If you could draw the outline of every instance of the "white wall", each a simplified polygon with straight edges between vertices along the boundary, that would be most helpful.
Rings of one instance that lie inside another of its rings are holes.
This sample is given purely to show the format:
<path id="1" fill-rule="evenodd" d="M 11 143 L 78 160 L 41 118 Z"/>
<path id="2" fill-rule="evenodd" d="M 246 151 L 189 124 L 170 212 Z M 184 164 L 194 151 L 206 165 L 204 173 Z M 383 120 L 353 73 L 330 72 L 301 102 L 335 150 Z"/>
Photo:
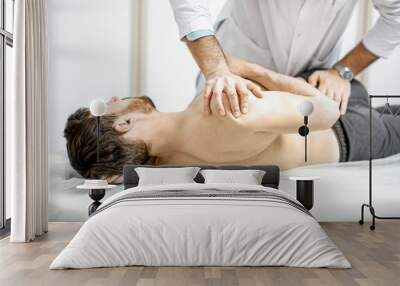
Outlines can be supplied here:
<path id="1" fill-rule="evenodd" d="M 118 6 L 115 1 L 105 0 L 48 0 L 49 66 L 49 146 L 51 154 L 61 151 L 65 151 L 65 142 L 63 136 L 63 131 L 67 116 L 78 108 L 89 104 L 92 99 L 99 97 L 106 99 L 114 95 L 123 97 L 131 95 L 131 76 L 132 64 L 131 57 L 132 35 L 132 7 L 131 0 L 118 0 Z"/>
<path id="2" fill-rule="evenodd" d="M 367 79 L 368 89 L 371 94 L 391 94 L 400 95 L 400 82 L 399 78 L 400 72 L 400 47 L 397 47 L 393 54 L 387 59 L 381 59 L 370 67 L 368 72 Z M 372 18 L 372 23 L 375 23 L 379 15 L 375 9 Z M 397 103 L 400 103 L 400 100 L 397 100 Z"/>
<path id="3" fill-rule="evenodd" d="M 142 86 L 142 93 L 149 96 L 153 99 L 159 110 L 164 111 L 178 111 L 184 109 L 193 98 L 195 91 L 195 79 L 198 72 L 198 69 L 185 44 L 180 41 L 177 28 L 169 1 L 149 0 L 145 0 L 147 13 L 145 19 L 145 58 L 144 62 L 145 68 Z M 209 1 L 212 15 L 214 20 L 226 0 L 214 0 Z"/>
<path id="4" fill-rule="evenodd" d="M 393 54 L 389 59 L 381 59 L 371 67 L 368 77 L 368 89 L 371 94 L 385 94 L 400 95 L 400 82 L 399 78 L 400 72 L 400 50 L 398 47 Z"/>

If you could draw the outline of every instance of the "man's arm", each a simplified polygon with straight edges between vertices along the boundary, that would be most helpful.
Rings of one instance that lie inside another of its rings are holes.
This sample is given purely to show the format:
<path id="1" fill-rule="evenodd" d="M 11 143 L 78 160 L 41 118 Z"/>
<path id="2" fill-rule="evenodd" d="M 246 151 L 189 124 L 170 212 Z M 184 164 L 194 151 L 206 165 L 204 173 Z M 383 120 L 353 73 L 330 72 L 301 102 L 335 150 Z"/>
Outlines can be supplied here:
<path id="1" fill-rule="evenodd" d="M 251 63 L 230 55 L 226 55 L 227 62 L 231 71 L 236 74 L 242 77 L 252 81 L 260 85 L 266 90 L 277 91 L 282 91 L 305 96 L 320 94 L 320 92 L 302 79 L 295 78 L 287 75 L 281 74 L 265 68 L 257 64 Z"/>
<path id="2" fill-rule="evenodd" d="M 299 127 L 302 125 L 303 119 L 299 111 L 299 106 L 306 100 L 311 102 L 315 108 L 310 118 L 309 126 L 311 130 L 315 131 L 320 130 L 325 130 L 332 127 L 339 117 L 339 109 L 337 103 L 324 95 L 318 90 L 303 80 L 277 73 L 256 64 L 250 63 L 231 56 L 227 56 L 228 63 L 232 71 L 263 86 L 265 89 L 277 92 L 270 92 L 264 96 L 262 100 L 257 101 L 257 104 L 253 104 L 251 112 L 242 120 L 245 120 L 258 131 L 271 132 L 279 134 L 297 133 Z"/>
<path id="3" fill-rule="evenodd" d="M 248 116 L 249 120 L 256 130 L 278 134 L 297 134 L 299 127 L 303 125 L 304 119 L 299 110 L 300 106 L 306 101 L 312 102 L 314 108 L 312 113 L 309 117 L 309 127 L 311 131 L 317 131 L 326 130 L 332 127 L 338 119 L 340 115 L 337 103 L 321 93 L 308 96 L 303 96 L 285 92 L 268 92 L 264 98 L 251 110 Z"/>

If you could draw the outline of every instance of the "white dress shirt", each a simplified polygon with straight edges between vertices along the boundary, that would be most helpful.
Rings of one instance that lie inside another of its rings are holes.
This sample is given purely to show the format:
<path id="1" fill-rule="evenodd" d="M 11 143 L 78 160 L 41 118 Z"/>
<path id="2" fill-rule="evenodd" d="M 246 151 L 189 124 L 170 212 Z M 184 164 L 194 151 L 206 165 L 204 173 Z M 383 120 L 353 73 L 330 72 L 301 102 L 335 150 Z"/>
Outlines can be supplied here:
<path id="1" fill-rule="evenodd" d="M 219 17 L 214 27 L 212 21 L 208 5 L 208 0 L 170 0 L 179 29 L 180 37 L 196 31 L 215 29 L 215 33 L 225 52 L 259 64 L 276 71 L 290 75 L 295 75 L 309 69 L 331 67 L 338 59 L 340 51 L 342 36 L 348 23 L 357 0 L 228 0 Z M 400 42 L 400 0 L 371 0 L 381 15 L 374 27 L 363 37 L 363 42 L 367 49 L 378 56 L 386 59 Z"/>

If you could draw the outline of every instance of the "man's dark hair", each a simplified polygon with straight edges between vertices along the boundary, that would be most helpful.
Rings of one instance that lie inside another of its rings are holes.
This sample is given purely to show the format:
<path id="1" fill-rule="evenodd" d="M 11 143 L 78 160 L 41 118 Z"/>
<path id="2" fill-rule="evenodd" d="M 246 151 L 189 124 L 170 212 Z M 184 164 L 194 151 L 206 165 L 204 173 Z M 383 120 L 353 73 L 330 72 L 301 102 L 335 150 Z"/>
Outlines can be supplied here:
<path id="1" fill-rule="evenodd" d="M 116 118 L 113 116 L 105 116 L 101 117 L 101 134 L 99 140 L 100 159 L 97 163 L 96 118 L 91 115 L 89 109 L 85 108 L 81 108 L 69 116 L 64 131 L 64 136 L 67 142 L 66 145 L 70 163 L 77 172 L 85 178 L 96 179 L 107 179 L 116 175 L 121 176 L 124 164 L 142 164 L 148 160 L 148 151 L 144 142 L 140 141 L 128 144 L 122 141 L 113 128 L 113 123 Z"/>

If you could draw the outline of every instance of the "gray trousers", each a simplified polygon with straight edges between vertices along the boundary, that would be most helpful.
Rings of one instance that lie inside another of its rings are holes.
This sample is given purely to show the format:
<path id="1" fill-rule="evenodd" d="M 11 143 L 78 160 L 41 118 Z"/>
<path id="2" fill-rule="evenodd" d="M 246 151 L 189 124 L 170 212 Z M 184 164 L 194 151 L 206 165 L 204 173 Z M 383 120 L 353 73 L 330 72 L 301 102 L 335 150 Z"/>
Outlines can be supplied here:
<path id="1" fill-rule="evenodd" d="M 339 144 L 347 144 L 347 161 L 356 161 L 369 159 L 369 96 L 367 91 L 363 85 L 357 80 L 353 80 L 351 86 L 351 95 L 347 112 L 344 116 L 341 116 L 339 120 L 343 127 L 347 142 L 339 142 Z M 400 116 L 395 116 L 388 111 L 383 114 L 384 106 L 372 109 L 372 158 L 374 159 L 387 157 L 395 154 L 400 153 Z M 393 113 L 399 112 L 400 105 L 391 105 L 391 109 Z"/>

